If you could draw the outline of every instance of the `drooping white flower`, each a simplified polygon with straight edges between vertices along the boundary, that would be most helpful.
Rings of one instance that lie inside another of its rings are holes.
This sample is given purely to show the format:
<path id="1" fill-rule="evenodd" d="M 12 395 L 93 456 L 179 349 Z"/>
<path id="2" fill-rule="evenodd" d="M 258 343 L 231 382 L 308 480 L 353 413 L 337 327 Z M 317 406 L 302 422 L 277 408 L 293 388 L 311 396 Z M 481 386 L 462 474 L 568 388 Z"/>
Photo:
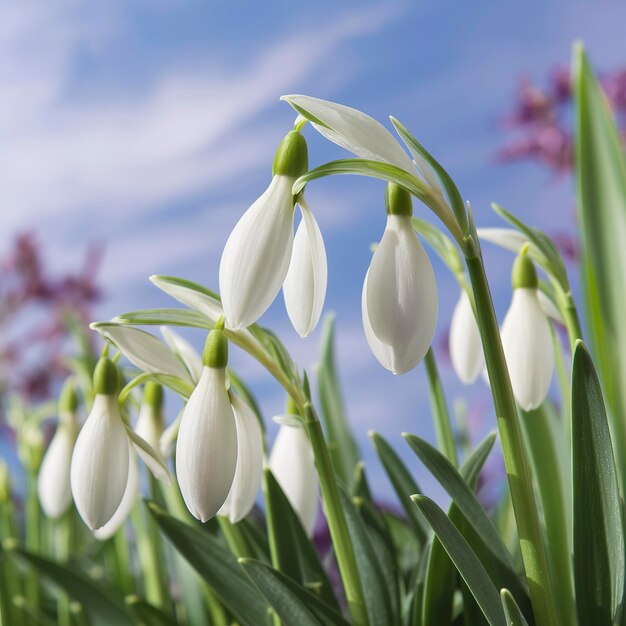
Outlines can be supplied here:
<path id="1" fill-rule="evenodd" d="M 231 394 L 231 402 L 236 424 L 237 436 L 237 459 L 236 468 L 232 484 L 227 498 L 217 514 L 228 517 L 231 523 L 236 523 L 245 518 L 254 506 L 261 482 L 262 476 L 264 451 L 263 444 L 263 434 L 257 417 L 248 404 L 236 395 Z"/>
<path id="2" fill-rule="evenodd" d="M 362 297 L 362 313 L 364 328 L 370 347 L 382 365 L 395 374 L 400 374 L 410 370 L 423 359 L 432 342 L 436 326 L 438 306 L 437 288 L 433 269 L 427 254 L 412 228 L 410 194 L 396 185 L 389 184 L 387 195 L 388 218 L 383 238 L 375 251 L 365 279 Z"/>
<path id="3" fill-rule="evenodd" d="M 113 516 L 119 508 L 126 490 L 130 463 L 134 461 L 134 452 L 140 455 L 150 470 L 161 480 L 168 482 L 167 468 L 157 452 L 127 426 L 121 415 L 117 397 L 118 375 L 115 365 L 107 358 L 101 358 L 96 367 L 94 378 L 95 399 L 91 410 L 77 438 L 72 457 L 70 472 L 71 491 L 78 511 L 91 531 L 103 527 Z"/>
<path id="4" fill-rule="evenodd" d="M 467 293 L 463 289 L 454 311 L 449 332 L 449 348 L 452 365 L 459 379 L 465 384 L 471 384 L 476 380 L 485 364 L 479 328 Z"/>
<path id="5" fill-rule="evenodd" d="M 486 227 L 477 229 L 477 234 L 480 240 L 492 243 L 517 254 L 528 243 L 528 238 L 524 233 L 512 228 Z"/>
<path id="6" fill-rule="evenodd" d="M 186 367 L 194 383 L 198 383 L 202 370 L 202 364 L 200 355 L 190 343 L 176 332 L 167 327 L 162 326 L 160 330 L 166 342 L 172 351 L 176 354 Z"/>
<path id="7" fill-rule="evenodd" d="M 72 455 L 78 432 L 78 424 L 76 412 L 78 400 L 71 378 L 66 383 L 61 394 L 59 406 L 59 420 L 55 433 L 45 454 L 39 470 L 38 481 L 38 495 L 43 510 L 47 517 L 54 519 L 61 517 L 71 504 L 72 499 L 70 483 L 70 469 Z"/>
<path id="8" fill-rule="evenodd" d="M 414 175 L 416 171 L 410 158 L 398 142 L 388 130 L 377 121 L 359 110 L 335 103 L 308 96 L 295 94 L 282 96 L 280 100 L 285 100 L 299 113 L 309 120 L 317 131 L 332 142 L 361 157 L 368 159 L 390 163 Z"/>
<path id="9" fill-rule="evenodd" d="M 226 385 L 227 344 L 222 328 L 218 327 L 209 333 L 203 356 L 203 369 L 199 382 L 190 397 L 182 414 L 176 448 L 176 471 L 182 495 L 188 510 L 200 521 L 205 522 L 214 516 L 226 501 L 234 478 L 237 460 L 237 432 L 235 418 Z"/>
<path id="10" fill-rule="evenodd" d="M 318 500 L 319 480 L 315 465 L 313 451 L 310 441 L 304 428 L 297 417 L 287 416 L 287 420 L 282 422 L 270 455 L 268 466 L 288 499 L 292 507 L 299 517 L 306 532 L 312 537 L 318 513 Z"/>
<path id="11" fill-rule="evenodd" d="M 307 153 L 306 142 L 299 132 L 291 131 L 281 143 L 276 155 L 272 180 L 268 188 L 243 215 L 231 233 L 224 248 L 219 268 L 219 281 L 222 303 L 227 321 L 235 329 L 246 327 L 254 323 L 273 302 L 281 287 L 288 272 L 293 243 L 294 203 L 292 188 L 295 179 L 307 169 Z"/>
<path id="12" fill-rule="evenodd" d="M 288 315 L 295 329 L 301 337 L 306 337 L 314 330 L 320 318 L 325 298 L 327 282 L 327 264 L 326 253 L 321 231 L 314 216 L 302 195 L 298 201 L 303 215 L 295 235 L 292 254 L 288 272 L 283 285 L 283 292 Z"/>
<path id="13" fill-rule="evenodd" d="M 501 332 L 503 347 L 515 397 L 521 408 L 527 411 L 536 408 L 542 404 L 548 393 L 554 368 L 554 349 L 549 321 L 539 302 L 536 273 L 532 262 L 528 257 L 525 248 L 515 261 L 513 272 L 513 295 L 511 304 L 503 323 Z"/>

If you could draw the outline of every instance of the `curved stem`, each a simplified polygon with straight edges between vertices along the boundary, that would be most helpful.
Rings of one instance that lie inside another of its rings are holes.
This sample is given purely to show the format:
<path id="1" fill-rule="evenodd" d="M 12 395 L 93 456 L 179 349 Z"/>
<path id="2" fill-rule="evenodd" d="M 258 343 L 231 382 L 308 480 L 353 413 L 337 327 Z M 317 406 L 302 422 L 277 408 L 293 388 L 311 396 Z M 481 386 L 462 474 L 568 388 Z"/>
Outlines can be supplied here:
<path id="1" fill-rule="evenodd" d="M 548 562 L 539 512 L 533 488 L 531 466 L 525 446 L 518 412 L 512 389 L 501 341 L 499 328 L 482 259 L 479 252 L 477 256 L 467 256 L 466 261 L 474 295 L 480 331 L 495 408 L 515 517 L 519 536 L 521 552 L 528 581 L 530 596 L 537 626 L 555 626 L 559 623 Z"/>

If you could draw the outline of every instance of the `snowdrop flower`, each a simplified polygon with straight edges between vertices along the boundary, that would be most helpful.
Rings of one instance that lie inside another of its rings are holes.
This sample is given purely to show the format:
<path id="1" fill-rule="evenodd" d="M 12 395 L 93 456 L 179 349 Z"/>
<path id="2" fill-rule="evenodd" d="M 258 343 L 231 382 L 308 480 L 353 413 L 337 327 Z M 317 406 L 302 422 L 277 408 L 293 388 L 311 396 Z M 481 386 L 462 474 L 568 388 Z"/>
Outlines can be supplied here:
<path id="1" fill-rule="evenodd" d="M 163 398 L 164 394 L 162 385 L 152 381 L 148 381 L 144 386 L 144 394 L 135 428 L 135 432 L 151 446 L 155 450 L 159 450 L 159 441 L 164 429 Z"/>
<path id="2" fill-rule="evenodd" d="M 512 275 L 513 293 L 512 301 L 502 326 L 502 342 L 515 398 L 522 409 L 528 411 L 540 406 L 548 393 L 554 368 L 554 349 L 549 321 L 539 302 L 538 293 L 538 280 L 534 266 L 527 253 L 528 248 L 524 247 L 514 263 Z"/>
<path id="3" fill-rule="evenodd" d="M 273 302 L 281 287 L 288 272 L 293 245 L 294 203 L 292 188 L 296 178 L 307 171 L 308 159 L 306 142 L 298 131 L 290 131 L 280 144 L 274 161 L 272 181 L 267 189 L 242 216 L 230 235 L 223 251 L 219 272 L 219 284 L 225 316 L 231 326 L 236 329 L 246 327 L 254 323 Z"/>
<path id="4" fill-rule="evenodd" d="M 234 394 L 230 394 L 237 434 L 237 459 L 235 472 L 232 484 L 226 500 L 217 514 L 230 518 L 230 522 L 234 524 L 245 518 L 252 509 L 255 503 L 262 479 L 263 461 L 264 454 L 263 435 L 258 418 L 246 402 Z"/>
<path id="5" fill-rule="evenodd" d="M 120 506 L 127 487 L 130 464 L 135 461 L 135 452 L 139 455 L 154 475 L 165 482 L 169 482 L 167 469 L 159 454 L 127 426 L 121 415 L 117 396 L 119 381 L 117 369 L 110 359 L 102 357 L 97 364 L 94 374 L 95 399 L 90 413 L 78 436 L 72 457 L 70 472 L 71 489 L 78 512 L 91 530 L 99 529 L 109 522 Z"/>
<path id="6" fill-rule="evenodd" d="M 237 431 L 235 418 L 226 386 L 226 369 L 228 357 L 228 344 L 224 333 L 222 319 L 208 335 L 202 359 L 203 367 L 199 382 L 190 396 L 181 418 L 176 448 L 176 471 L 182 495 L 187 507 L 194 517 L 204 522 L 215 516 L 226 500 L 232 485 L 237 462 Z"/>
<path id="7" fill-rule="evenodd" d="M 449 333 L 449 348 L 452 365 L 459 379 L 465 384 L 471 384 L 476 380 L 484 366 L 484 359 L 479 328 L 468 296 L 465 290 L 462 290 L 460 297 L 454 310 Z"/>
<path id="8" fill-rule="evenodd" d="M 325 247 L 320 229 L 302 194 L 298 202 L 301 209 L 302 218 L 295 235 L 290 265 L 283 287 L 284 299 L 289 317 L 295 329 L 301 337 L 306 337 L 314 330 L 320 318 L 324 302 L 327 283 L 327 263 Z"/>
<path id="9" fill-rule="evenodd" d="M 386 197 L 388 218 L 383 237 L 374 254 L 364 282 L 362 297 L 362 316 L 366 338 L 374 354 L 384 367 L 396 374 L 406 373 L 423 359 L 432 342 L 437 319 L 438 299 L 434 272 L 426 252 L 416 236 L 411 223 L 412 207 L 410 194 L 399 186 L 388 183 Z"/>
<path id="10" fill-rule="evenodd" d="M 61 393 L 59 404 L 59 421 L 55 432 L 41 464 L 38 477 L 38 495 L 43 510 L 47 517 L 54 519 L 61 517 L 68 509 L 72 500 L 70 484 L 70 469 L 72 454 L 78 431 L 77 413 L 78 399 L 75 388 L 74 381 L 70 378 L 66 382 Z"/>
<path id="11" fill-rule="evenodd" d="M 310 441 L 300 418 L 294 414 L 274 418 L 280 425 L 269 459 L 268 466 L 300 519 L 305 530 L 310 537 L 313 533 L 318 515 L 318 500 L 319 480 L 315 464 L 313 451 Z M 293 412 L 293 408 L 287 408 Z"/>

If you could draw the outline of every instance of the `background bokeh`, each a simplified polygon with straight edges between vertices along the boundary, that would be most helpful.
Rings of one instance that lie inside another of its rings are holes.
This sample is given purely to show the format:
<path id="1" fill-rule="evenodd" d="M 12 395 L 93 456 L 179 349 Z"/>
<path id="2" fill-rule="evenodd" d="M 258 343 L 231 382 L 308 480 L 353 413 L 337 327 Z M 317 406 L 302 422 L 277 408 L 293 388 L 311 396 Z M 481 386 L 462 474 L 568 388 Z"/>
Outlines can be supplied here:
<path id="1" fill-rule="evenodd" d="M 401 120 L 447 168 L 472 206 L 479 226 L 499 224 L 488 205 L 494 200 L 549 233 L 568 236 L 575 232 L 572 181 L 568 175 L 551 172 L 530 161 L 503 165 L 496 157 L 510 138 L 502 123 L 515 105 L 518 80 L 525 75 L 541 84 L 551 67 L 568 65 L 572 40 L 583 39 L 598 70 L 612 71 L 626 62 L 623 31 L 626 17 L 625 3 L 556 1 L 540 3 L 378 2 L 255 3 L 163 2 L 104 3 L 8 3 L 0 5 L 0 251 L 5 255 L 19 232 L 32 232 L 42 247 L 49 273 L 79 271 L 89 245 L 103 245 L 103 257 L 96 276 L 103 293 L 92 315 L 103 320 L 123 311 L 170 305 L 170 301 L 146 280 L 154 272 L 182 276 L 216 288 L 219 257 L 231 227 L 267 184 L 275 147 L 295 119 L 291 108 L 277 99 L 284 93 L 305 93 L 358 107 L 384 122 L 389 113 Z M 368 349 L 361 327 L 360 300 L 362 281 L 370 259 L 369 243 L 379 240 L 385 223 L 382 183 L 364 179 L 343 177 L 311 183 L 307 196 L 323 230 L 329 258 L 329 285 L 325 310 L 336 312 L 337 350 L 347 409 L 370 469 L 370 481 L 382 499 L 388 487 L 367 441 L 366 431 L 375 428 L 397 445 L 421 477 L 425 476 L 400 439 L 402 430 L 433 439 L 423 367 L 397 378 L 381 368 Z M 445 336 L 458 292 L 454 282 L 433 256 L 439 281 L 440 313 L 436 343 L 450 404 L 463 397 L 477 437 L 493 427 L 489 395 L 481 380 L 468 389 L 460 386 L 445 359 Z M 303 368 L 312 371 L 319 349 L 320 331 L 302 341 L 289 324 L 281 296 L 261 321 L 278 332 Z M 233 364 L 257 392 L 266 417 L 282 412 L 284 398 L 278 386 L 246 357 L 233 349 Z M 486 255 L 498 313 L 502 317 L 509 302 L 510 254 L 489 248 Z M 311 166 L 346 155 L 307 129 Z M 1 440 L 0 453 L 12 460 L 11 441 Z M 173 397 L 167 406 L 171 418 L 179 409 Z M 202 334 L 188 334 L 201 347 Z M 427 210 L 416 205 L 416 215 L 425 216 Z"/>

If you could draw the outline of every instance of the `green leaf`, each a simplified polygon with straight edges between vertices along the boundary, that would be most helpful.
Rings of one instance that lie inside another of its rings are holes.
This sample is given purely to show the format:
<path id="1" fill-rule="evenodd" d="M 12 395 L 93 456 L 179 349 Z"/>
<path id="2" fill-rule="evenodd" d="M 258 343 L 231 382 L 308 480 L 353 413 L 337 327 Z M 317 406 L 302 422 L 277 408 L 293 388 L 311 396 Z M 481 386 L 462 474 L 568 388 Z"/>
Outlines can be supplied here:
<path id="1" fill-rule="evenodd" d="M 425 544 L 427 540 L 427 535 L 423 519 L 409 498 L 413 495 L 423 492 L 395 451 L 382 436 L 372 430 L 368 434 L 375 450 L 392 484 L 402 506 L 405 510 L 420 544 Z"/>
<path id="2" fill-rule="evenodd" d="M 485 545 L 502 564 L 513 570 L 512 560 L 494 524 L 482 507 L 476 496 L 458 472 L 446 458 L 435 448 L 417 436 L 404 433 L 403 435 L 410 446 L 427 468 L 444 488 L 457 505 L 464 517 L 482 539 Z"/>
<path id="3" fill-rule="evenodd" d="M 502 589 L 500 595 L 502 604 L 507 622 L 507 626 L 528 626 L 528 623 L 519 608 L 512 594 L 506 589 Z"/>
<path id="4" fill-rule="evenodd" d="M 107 626 L 111 624 L 132 626 L 132 621 L 129 617 L 122 598 L 109 591 L 102 589 L 100 585 L 91 580 L 74 567 L 70 567 L 31 553 L 17 546 L 11 546 L 9 552 L 35 569 L 39 574 L 44 576 L 74 599 L 81 604 L 95 625 Z"/>
<path id="5" fill-rule="evenodd" d="M 427 569 L 425 575 L 422 602 L 422 619 L 424 624 L 447 624 L 451 622 L 456 579 L 456 569 L 439 540 L 435 538 L 431 546 Z M 493 446 L 495 439 L 495 434 L 490 434 L 473 452 L 460 470 L 463 478 L 473 490 L 479 474 Z M 463 532 L 466 523 L 456 503 L 452 501 L 447 515 L 465 537 L 467 532 Z"/>
<path id="6" fill-rule="evenodd" d="M 135 626 L 176 626 L 177 622 L 161 610 L 153 606 L 138 596 L 132 595 L 126 597 L 125 601 L 129 612 L 133 618 Z"/>
<path id="7" fill-rule="evenodd" d="M 481 562 L 456 527 L 433 501 L 424 496 L 416 495 L 412 499 L 427 520 L 470 590 L 491 626 L 506 626 L 505 620 L 498 592 Z"/>
<path id="8" fill-rule="evenodd" d="M 219 542 L 207 533 L 191 526 L 170 516 L 153 503 L 147 503 L 160 529 L 180 554 L 190 563 L 209 585 L 215 594 L 228 609 L 242 626 L 256 626 L 264 623 L 269 607 L 264 598 L 247 578 L 233 555 Z"/>
<path id="9" fill-rule="evenodd" d="M 354 474 L 355 468 L 360 458 L 358 447 L 350 428 L 346 414 L 337 372 L 334 351 L 334 315 L 327 315 L 324 325 L 320 362 L 317 368 L 318 385 L 321 411 L 326 432 L 329 450 L 334 467 L 339 477 L 345 485 L 350 485 Z"/>
<path id="10" fill-rule="evenodd" d="M 463 200 L 459 191 L 454 182 L 447 172 L 440 164 L 404 126 L 394 117 L 390 117 L 392 123 L 400 136 L 410 150 L 415 152 L 425 160 L 432 169 L 438 178 L 447 195 L 458 224 L 461 230 L 464 234 L 467 232 L 468 222 Z"/>
<path id="11" fill-rule="evenodd" d="M 316 593 L 327 604 L 339 612 L 340 609 L 325 571 L 320 561 L 316 550 L 307 535 L 298 516 L 294 511 L 280 486 L 269 469 L 265 469 L 263 477 L 263 489 L 266 505 L 266 518 L 272 558 L 276 568 L 298 583 L 309 589 L 315 589 Z"/>
<path id="12" fill-rule="evenodd" d="M 626 342 L 624 327 L 624 303 L 626 299 L 626 173 L 626 164 L 620 134 L 608 102 L 591 68 L 583 47 L 578 43 L 574 48 L 572 67 L 575 120 L 575 166 L 577 189 L 577 205 L 582 247 L 582 274 L 584 278 L 587 325 L 591 338 L 590 343 L 611 411 L 614 418 L 611 425 L 615 440 L 616 456 L 623 485 L 626 477 Z"/>
<path id="13" fill-rule="evenodd" d="M 592 360 L 583 343 L 579 341 L 576 345 L 573 358 L 572 387 L 572 444 L 574 535 L 574 566 L 576 598 L 579 623 L 599 626 L 620 623 L 624 593 L 624 528 L 618 483 L 609 428 L 601 388 Z"/>
<path id="14" fill-rule="evenodd" d="M 359 158 L 352 158 L 333 161 L 311 170 L 296 180 L 293 189 L 294 196 L 300 193 L 307 183 L 316 179 L 332 175 L 349 174 L 366 176 L 396 183 L 404 188 L 430 207 L 438 216 L 440 211 L 432 192 L 428 186 L 416 176 L 412 175 L 396 166 L 387 163 Z"/>
<path id="15" fill-rule="evenodd" d="M 115 317 L 112 322 L 120 324 L 139 325 L 165 325 L 190 327 L 208 329 L 212 329 L 214 325 L 210 318 L 200 312 L 187 309 L 163 308 L 157 309 L 148 309 L 124 313 Z"/>
<path id="16" fill-rule="evenodd" d="M 239 563 L 243 566 L 244 570 L 278 615 L 285 626 L 348 626 L 348 622 L 343 619 L 340 614 L 325 604 L 316 596 L 282 573 L 273 569 L 267 564 L 251 559 L 240 559 Z"/>
<path id="17" fill-rule="evenodd" d="M 353 547 L 362 585 L 365 592 L 365 602 L 370 624 L 396 624 L 398 616 L 394 615 L 392 611 L 392 600 L 388 595 L 385 575 L 378 560 L 376 552 L 373 547 L 366 527 L 345 490 L 340 488 L 341 502 Z"/>

